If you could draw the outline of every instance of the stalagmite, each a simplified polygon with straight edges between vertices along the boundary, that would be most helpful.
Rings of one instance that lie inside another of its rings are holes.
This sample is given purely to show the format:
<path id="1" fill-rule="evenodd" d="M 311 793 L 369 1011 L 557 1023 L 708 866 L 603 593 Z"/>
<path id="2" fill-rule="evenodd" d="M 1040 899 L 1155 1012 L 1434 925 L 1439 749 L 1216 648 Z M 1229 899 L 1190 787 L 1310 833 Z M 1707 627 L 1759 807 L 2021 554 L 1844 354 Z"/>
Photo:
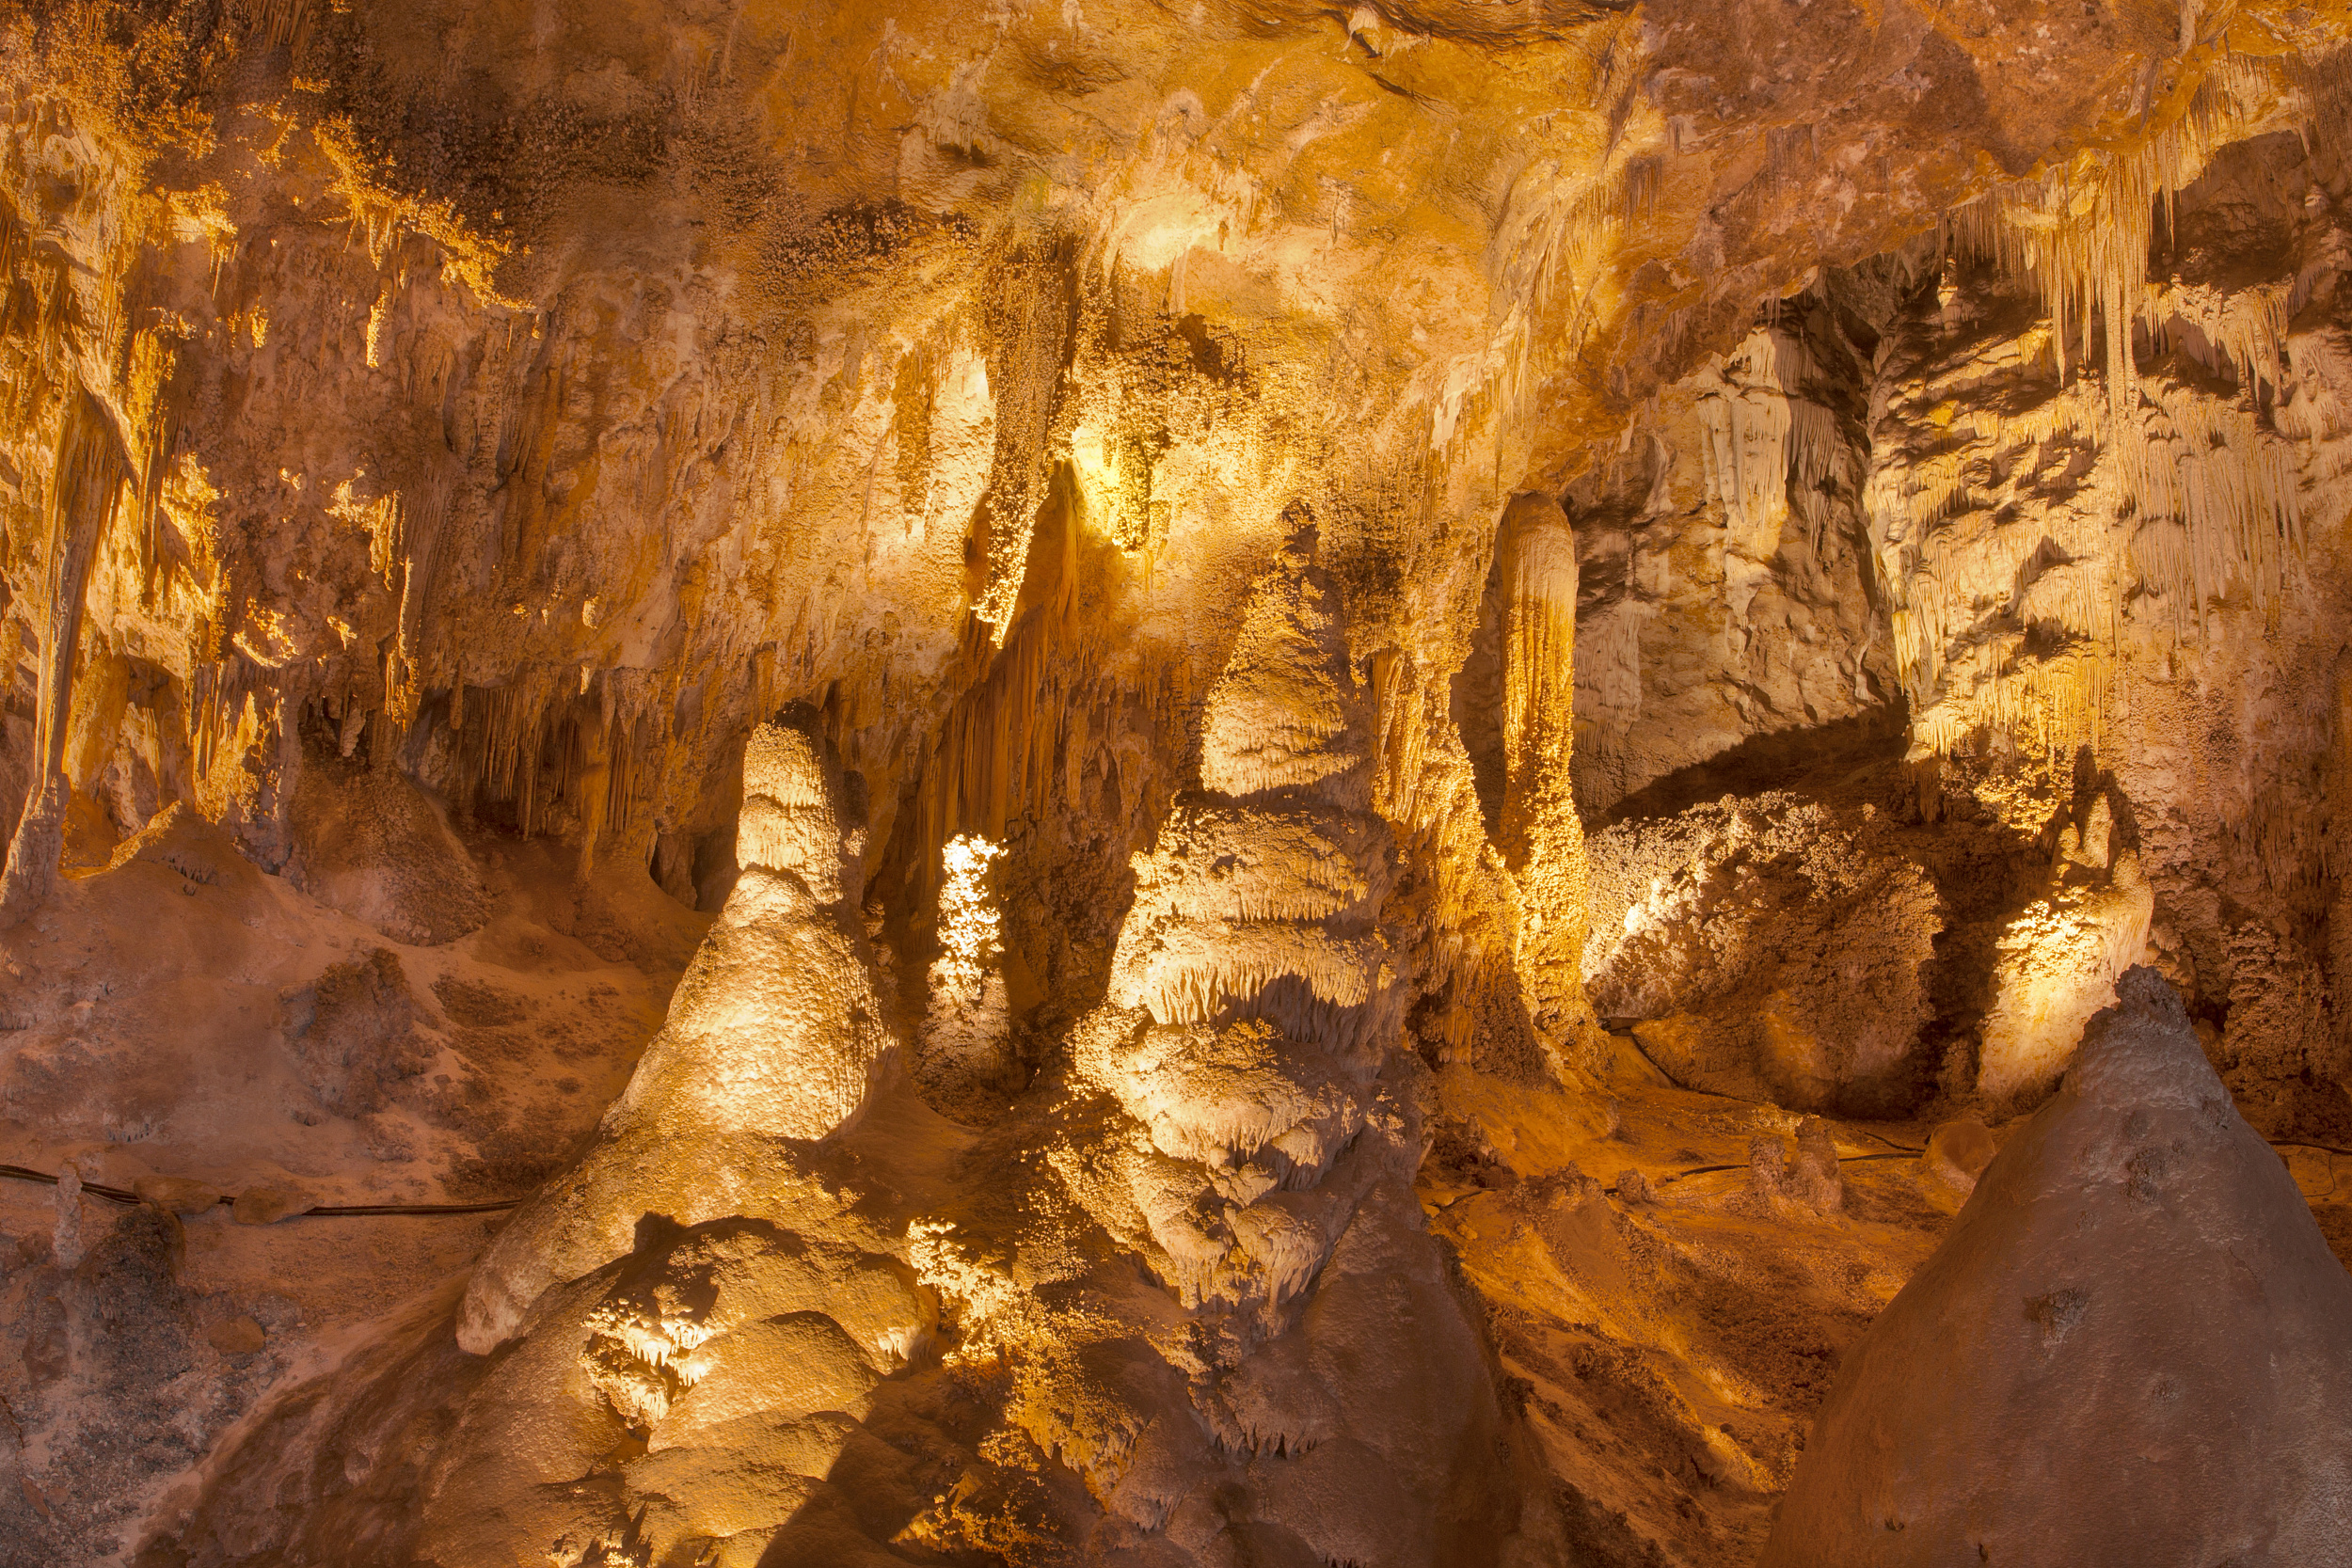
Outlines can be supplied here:
<path id="1" fill-rule="evenodd" d="M 2141 957 L 2148 940 L 2154 901 L 2135 849 L 2121 843 L 2107 798 L 2102 792 L 2062 830 L 2048 890 L 2017 916 L 2001 939 L 1994 973 L 1996 994 L 1984 1024 L 1979 1060 L 1978 1090 L 1990 1105 L 2007 1108 L 2055 1085 L 2090 1017 L 2112 1002 L 2117 979 Z"/>
<path id="2" fill-rule="evenodd" d="M 1009 1087 L 1009 1014 L 996 900 L 988 883 L 990 866 L 1003 854 L 1001 847 L 968 833 L 950 840 L 944 849 L 945 880 L 939 895 L 939 957 L 929 969 L 930 998 L 916 1053 L 915 1075 L 932 1103 L 947 1107 L 986 1105 L 989 1090 Z"/>
<path id="3" fill-rule="evenodd" d="M 1139 1216 L 1147 1265 L 1203 1329 L 1232 1322 L 1210 1365 L 1196 1370 L 1186 1413 L 1142 1404 L 1126 1419 L 1166 1432 L 1149 1466 L 1116 1483 L 1117 1466 L 1097 1471 L 1107 1513 L 1151 1528 L 1163 1521 L 1182 1561 L 1221 1561 L 1258 1532 L 1282 1531 L 1327 1559 L 1359 1559 L 1376 1539 L 1412 1561 L 1453 1553 L 1477 1534 L 1455 1511 L 1468 1494 L 1517 1513 L 1493 1445 L 1498 1415 L 1486 1379 L 1459 1357 L 1470 1341 L 1403 1186 L 1420 1152 L 1411 1061 L 1400 1052 L 1394 979 L 1378 923 L 1397 853 L 1386 827 L 1365 810 L 1367 705 L 1350 668 L 1336 581 L 1315 562 L 1316 530 L 1293 512 L 1290 536 L 1253 585 L 1229 659 L 1203 704 L 1200 789 L 1178 798 L 1151 856 L 1137 856 L 1137 899 L 1120 933 L 1108 1005 L 1076 1030 L 1080 1082 L 1110 1096 L 1140 1136 L 1123 1143 L 1113 1188 L 1073 1193 L 1107 1227 Z M 1439 1406 L 1409 1399 L 1371 1418 L 1362 1391 L 1331 1379 L 1339 1365 L 1403 1367 L 1454 1364 L 1461 1380 Z M 1333 1412 L 1320 1460 L 1247 1425 L 1288 1419 L 1264 1403 L 1273 1386 Z M 1391 1275 L 1414 1304 L 1395 1312 L 1359 1316 L 1367 1264 Z M 1240 1484 L 1251 1504 L 1214 1503 Z M 1517 1525 L 1540 1541 L 1537 1517 Z"/>
<path id="4" fill-rule="evenodd" d="M 2059 1094 L 2011 1137 L 1980 1178 L 1950 1234 L 1849 1354 L 1809 1438 L 1762 1560 L 1768 1565 L 1927 1563 L 1956 1556 L 2026 1565 L 2122 1561 L 2216 1562 L 2249 1554 L 2317 1566 L 2352 1560 L 2352 1279 L 2328 1249 L 2287 1171 L 2233 1110 L 2170 987 L 2144 967 L 2122 977 L 2119 1003 L 2093 1019 Z"/>
<path id="5" fill-rule="evenodd" d="M 743 872 L 625 1092 L 607 1116 L 596 1146 L 574 1173 L 532 1202 L 501 1234 L 469 1286 L 459 1334 L 468 1350 L 485 1354 L 513 1335 L 540 1293 L 633 1252 L 640 1218 L 652 1213 L 687 1227 L 724 1215 L 787 1217 L 801 1199 L 800 1147 L 838 1132 L 857 1116 L 898 1053 L 873 993 L 865 935 L 857 923 L 859 868 L 843 848 L 839 764 L 808 709 L 757 729 L 745 747 L 744 802 L 736 852 Z"/>

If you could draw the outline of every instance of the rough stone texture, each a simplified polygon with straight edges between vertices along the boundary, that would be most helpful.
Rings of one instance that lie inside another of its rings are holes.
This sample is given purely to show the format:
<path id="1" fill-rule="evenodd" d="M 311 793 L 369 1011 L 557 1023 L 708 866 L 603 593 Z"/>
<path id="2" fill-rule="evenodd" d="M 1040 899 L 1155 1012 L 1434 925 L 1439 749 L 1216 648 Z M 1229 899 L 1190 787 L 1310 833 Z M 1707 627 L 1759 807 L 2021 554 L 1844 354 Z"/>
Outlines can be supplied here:
<path id="1" fill-rule="evenodd" d="M 1864 407 L 1871 381 L 1869 294 L 1856 300 L 1803 296 L 1731 351 L 1662 390 L 1623 444 L 1569 489 L 1584 580 L 1579 604 L 1576 787 L 1584 811 L 1599 816 L 1662 777 L 1741 745 L 1878 715 L 1899 697 L 1885 621 L 1869 559 L 1862 488 L 1869 459 Z"/>
<path id="2" fill-rule="evenodd" d="M 743 871 L 672 1000 L 669 1018 L 601 1125 L 597 1143 L 579 1166 L 525 1208 L 501 1234 L 469 1283 L 458 1335 L 466 1350 L 485 1354 L 511 1337 L 541 1292 L 634 1252 L 644 1215 L 690 1227 L 716 1217 L 789 1212 L 798 1184 L 794 1146 L 832 1134 L 855 1118 L 897 1056 L 873 993 L 863 933 L 850 922 L 860 890 L 842 831 L 839 767 L 805 708 L 787 721 L 762 725 L 745 747 L 745 802 L 736 849 Z"/>
<path id="3" fill-rule="evenodd" d="M 1593 840 L 1595 937 L 1586 956 L 1586 986 L 1601 1014 L 1629 1022 L 1649 1056 L 1680 1084 L 1815 1110 L 1838 1102 L 1891 1109 L 1915 1102 L 1939 1065 L 1923 1059 L 1919 1033 L 1931 1015 L 1928 973 L 1944 920 L 1935 882 L 1867 812 L 1840 823 L 1824 806 L 1780 794 L 1697 808 L 1660 822 L 1618 825 Z"/>
<path id="4" fill-rule="evenodd" d="M 319 901 L 374 927 L 389 938 L 416 945 L 442 945 L 480 927 L 489 914 L 477 870 L 435 802 L 396 769 L 355 769 L 317 757 L 307 759 L 290 817 L 298 863 L 291 879 Z"/>
<path id="5" fill-rule="evenodd" d="M 2349 963 L 2344 522 L 2352 453 L 2345 33 L 2342 7 L 1740 0 L 27 0 L 0 19 L 0 1132 L 59 1185 L 0 1190 L 0 1339 L 53 1344 L 50 1275 L 106 1243 L 91 1183 L 175 1195 L 199 1312 L 264 1331 L 190 1338 L 188 1449 L 158 1445 L 96 1506 L 58 1511 L 59 1457 L 115 1418 L 0 1360 L 24 1431 L 0 1523 L 56 1560 L 724 1561 L 1748 1561 L 1835 1358 L 1933 1245 L 1986 1148 L 1946 1123 L 2013 1137 L 2132 960 L 2178 977 L 2206 1052 L 2340 1245 L 2352 1248 Z M 520 1200 L 495 1240 L 479 1215 L 298 1219 L 311 1202 Z"/>
<path id="6" fill-rule="evenodd" d="M 2091 1021 L 2060 1091 L 2000 1150 L 1938 1249 L 1848 1354 L 1779 1511 L 1765 1565 L 1931 1563 L 1963 1558 L 2026 1564 L 2243 1560 L 2329 1564 L 2352 1560 L 2352 1278 L 2328 1250 L 2286 1170 L 2233 1107 L 2171 988 L 2148 968 L 2125 975 L 2119 1003 Z"/>

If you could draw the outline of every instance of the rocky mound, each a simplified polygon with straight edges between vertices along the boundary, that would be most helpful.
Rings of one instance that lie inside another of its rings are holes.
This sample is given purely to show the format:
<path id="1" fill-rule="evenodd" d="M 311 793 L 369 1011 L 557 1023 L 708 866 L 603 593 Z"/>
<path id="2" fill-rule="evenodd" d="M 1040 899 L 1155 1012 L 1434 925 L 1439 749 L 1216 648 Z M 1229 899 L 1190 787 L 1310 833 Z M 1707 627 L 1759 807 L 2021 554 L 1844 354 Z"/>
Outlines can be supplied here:
<path id="1" fill-rule="evenodd" d="M 1981 1562 L 2001 1564 L 2352 1563 L 2352 1287 L 2279 1159 L 2237 1115 L 2169 985 L 2144 966 L 2122 978 L 2120 1004 L 2093 1018 L 2061 1090 L 1993 1161 L 1943 1245 L 1851 1350 L 1822 1409 L 1762 1560 L 1765 1568 Z"/>

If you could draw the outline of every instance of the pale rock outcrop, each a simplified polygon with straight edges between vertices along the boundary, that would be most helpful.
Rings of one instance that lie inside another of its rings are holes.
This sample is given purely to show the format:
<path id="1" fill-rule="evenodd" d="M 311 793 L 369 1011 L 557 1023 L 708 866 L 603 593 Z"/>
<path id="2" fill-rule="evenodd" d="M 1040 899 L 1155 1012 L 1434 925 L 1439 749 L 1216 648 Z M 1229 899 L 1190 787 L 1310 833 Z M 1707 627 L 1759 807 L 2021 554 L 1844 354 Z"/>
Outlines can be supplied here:
<path id="1" fill-rule="evenodd" d="M 2117 1005 L 2093 1018 L 2060 1091 L 1992 1160 L 1947 1239 L 1847 1355 L 1779 1512 L 1764 1568 L 1985 1561 L 2025 1565 L 2256 1561 L 2329 1566 L 2352 1561 L 2352 1285 L 2280 1160 L 2242 1120 L 2202 1053 L 2175 992 L 2150 969 L 2124 974 Z"/>
<path id="2" fill-rule="evenodd" d="M 1769 309 L 1742 341 L 1666 387 L 1633 417 L 1615 446 L 1567 494 L 1581 567 L 1577 621 L 1578 740 L 1572 768 L 1582 809 L 1597 816 L 1662 778 L 1745 745 L 1801 748 L 1819 726 L 1874 720 L 1898 693 L 1864 521 L 1871 331 L 1852 300 L 1817 287 Z"/>
<path id="3" fill-rule="evenodd" d="M 1653 1061 L 1683 1085 L 1805 1109 L 1906 1106 L 1941 1065 L 1921 1056 L 1919 1034 L 1933 1013 L 1926 972 L 1946 920 L 1940 892 L 1921 851 L 1878 814 L 1776 792 L 1696 806 L 1675 816 L 1616 823 L 1592 838 L 1591 937 L 1584 951 L 1584 978 L 1596 1010 L 1629 1028 Z"/>
<path id="4" fill-rule="evenodd" d="M 628 1256 L 544 1292 L 520 1323 L 516 1342 L 463 1402 L 434 1461 L 418 1556 L 437 1568 L 596 1562 L 628 1544 L 694 1561 L 752 1568 L 784 1525 L 817 1497 L 883 1377 L 903 1368 L 930 1335 L 934 1314 L 909 1270 L 846 1214 L 831 1214 L 817 1240 L 758 1221 L 728 1218 L 684 1228 L 649 1216 Z"/>
<path id="5" fill-rule="evenodd" d="M 1497 837 L 1523 910 L 1515 959 L 1539 1036 L 1563 1058 L 1587 1056 L 1595 1030 L 1579 964 L 1586 941 L 1586 845 L 1571 771 L 1576 719 L 1575 652 L 1580 575 L 1575 540 L 1560 505 L 1547 497 L 1520 496 L 1506 508 L 1498 531 L 1496 566 L 1502 697 L 1500 736 L 1502 785 Z"/>
<path id="6" fill-rule="evenodd" d="M 0 924 L 20 921 L 48 899 L 56 883 L 72 790 L 66 770 L 70 707 L 90 564 L 102 536 L 115 515 L 127 463 L 109 411 L 78 384 L 72 388 L 61 426 L 45 518 L 43 618 L 39 640 L 40 662 L 27 793 L 0 875 Z"/>
<path id="7" fill-rule="evenodd" d="M 1136 894 L 1113 958 L 1108 1001 L 1116 1007 L 1146 1010 L 1157 1027 L 1181 1027 L 1257 1016 L 1345 1049 L 1393 1027 L 1396 994 L 1386 942 L 1374 923 L 1393 871 L 1393 842 L 1369 808 L 1364 703 L 1347 658 L 1336 584 L 1314 562 L 1315 532 L 1311 523 L 1295 534 L 1257 582 L 1224 672 L 1202 707 L 1200 796 L 1178 801 L 1152 855 L 1136 858 Z"/>
<path id="8" fill-rule="evenodd" d="M 840 767 L 813 711 L 801 707 L 758 729 L 746 746 L 737 884 L 678 990 L 668 1019 L 583 1162 L 518 1214 L 477 1269 L 458 1315 L 459 1344 L 477 1353 L 508 1347 L 457 1411 L 427 1487 L 419 1556 L 440 1567 L 614 1561 L 614 1554 L 752 1568 L 818 1498 L 884 1379 L 924 1351 L 936 1323 L 935 1303 L 891 1241 L 818 1178 L 814 1145 L 852 1126 L 891 1068 L 897 1049 L 882 1022 L 856 911 L 861 882 L 843 831 Z"/>
<path id="9" fill-rule="evenodd" d="M 2086 752 L 2133 806 L 2134 845 L 2113 866 L 2053 877 L 2010 934 L 1981 1066 L 1988 1099 L 2013 1105 L 2046 1090 L 2077 1025 L 2122 966 L 2142 958 L 2133 928 L 2160 933 L 2162 961 L 2184 984 L 2192 1013 L 2216 1028 L 2213 1057 L 2247 1115 L 2266 1133 L 2336 1141 L 2346 1121 L 2342 1026 L 2328 1015 L 2344 987 L 2324 911 L 2339 875 L 2318 842 L 2333 808 L 2341 730 L 2334 666 L 2344 644 L 2340 562 L 2347 516 L 2344 261 L 2352 253 L 2340 136 L 2287 129 L 2333 123 L 2342 99 L 2278 91 L 2257 72 L 2230 71 L 2204 84 L 2191 118 L 2139 147 L 2084 153 L 1987 194 L 1935 239 L 1890 258 L 1895 308 L 1885 312 L 1870 398 L 1869 530 L 1920 760 L 1967 771 L 1976 796 L 2029 834 L 2069 805 L 2069 774 Z"/>
<path id="10" fill-rule="evenodd" d="M 795 1148 L 836 1132 L 855 1117 L 897 1053 L 874 994 L 865 936 L 857 919 L 858 867 L 843 847 L 839 766 L 809 709 L 759 728 L 746 746 L 743 808 L 736 852 L 743 872 L 677 990 L 664 1029 L 650 1045 L 582 1164 L 533 1200 L 499 1237 L 469 1285 L 459 1332 L 466 1348 L 485 1353 L 512 1336 L 539 1292 L 631 1253 L 640 1218 L 652 1213 L 687 1227 L 727 1215 L 788 1216 L 803 1178 Z"/>
<path id="11" fill-rule="evenodd" d="M 2113 1001 L 2115 981 L 2142 957 L 2148 943 L 2154 901 L 2135 847 L 2122 842 L 2108 796 L 2102 790 L 2060 826 L 2047 890 L 2019 913 L 1999 941 L 1994 967 L 1994 999 L 1981 1030 L 1977 1091 L 1989 1106 L 2008 1107 L 2047 1092 L 2059 1078 L 2090 1017 Z"/>

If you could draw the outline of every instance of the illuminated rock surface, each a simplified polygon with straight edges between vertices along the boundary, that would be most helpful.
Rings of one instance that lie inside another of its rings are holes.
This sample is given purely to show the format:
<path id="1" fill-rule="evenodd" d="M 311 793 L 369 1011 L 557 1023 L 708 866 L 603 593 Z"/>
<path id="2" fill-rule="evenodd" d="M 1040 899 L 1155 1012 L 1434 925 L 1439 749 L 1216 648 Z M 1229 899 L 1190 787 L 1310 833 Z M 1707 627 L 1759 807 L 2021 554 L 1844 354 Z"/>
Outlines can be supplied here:
<path id="1" fill-rule="evenodd" d="M 854 1120 L 895 1056 L 869 978 L 869 958 L 854 913 L 860 890 L 840 818 L 841 778 L 812 711 L 760 726 L 744 748 L 744 801 L 735 847 L 741 872 L 672 999 L 668 1022 L 644 1050 L 628 1088 L 606 1114 L 594 1148 L 580 1164 L 516 1214 L 475 1271 L 460 1323 L 459 1342 L 477 1354 L 496 1349 L 549 1286 L 577 1278 L 633 1250 L 641 1219 L 650 1213 L 689 1227 L 716 1217 L 789 1218 L 802 1183 L 793 1147 L 823 1138 Z"/>
<path id="2" fill-rule="evenodd" d="M 2178 986 L 2200 1050 L 2340 1256 L 2352 1255 L 2352 23 L 2338 6 L 1499 0 L 23 0 L 0 24 L 0 1564 L 1744 1564 L 1756 1560 L 1833 1372 L 2065 1076 L 2085 1022 L 2140 962 Z"/>

